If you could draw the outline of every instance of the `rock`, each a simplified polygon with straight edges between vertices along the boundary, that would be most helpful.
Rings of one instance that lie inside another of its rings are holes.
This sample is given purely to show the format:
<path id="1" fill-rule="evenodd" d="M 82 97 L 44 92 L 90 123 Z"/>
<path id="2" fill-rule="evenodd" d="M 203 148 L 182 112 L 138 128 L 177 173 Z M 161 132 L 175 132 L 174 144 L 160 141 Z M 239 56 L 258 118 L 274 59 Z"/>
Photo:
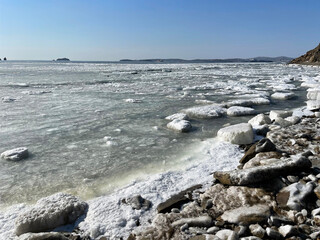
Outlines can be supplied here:
<path id="1" fill-rule="evenodd" d="M 256 114 L 256 112 L 253 108 L 237 106 L 233 106 L 227 109 L 227 115 L 230 116 L 238 116 L 251 115 Z"/>
<path id="2" fill-rule="evenodd" d="M 222 140 L 235 144 L 249 144 L 253 142 L 253 130 L 251 124 L 242 123 L 240 124 L 233 125 L 223 128 L 222 128 L 218 131 L 217 136 Z"/>
<path id="3" fill-rule="evenodd" d="M 215 236 L 221 239 L 221 240 L 225 240 L 238 239 L 239 237 L 238 238 L 237 233 L 231 230 L 227 229 L 223 229 L 223 230 L 218 231 Z"/>
<path id="4" fill-rule="evenodd" d="M 205 191 L 206 193 L 200 194 L 200 198 L 201 206 L 206 206 L 206 201 L 211 200 L 213 204 L 211 208 L 207 210 L 212 217 L 216 218 L 224 213 L 225 211 L 245 206 L 251 206 L 257 204 L 273 205 L 274 204 L 272 195 L 264 190 L 260 188 L 252 188 L 241 186 L 234 186 L 226 187 L 221 184 L 215 184 Z"/>
<path id="5" fill-rule="evenodd" d="M 298 176 L 294 176 L 291 175 L 287 176 L 288 181 L 292 183 L 298 182 L 300 179 Z"/>
<path id="6" fill-rule="evenodd" d="M 320 186 L 318 185 L 314 190 L 314 192 L 318 199 L 320 199 Z"/>
<path id="7" fill-rule="evenodd" d="M 18 161 L 27 158 L 29 155 L 28 149 L 25 147 L 18 147 L 20 148 L 11 149 L 13 150 L 8 150 L 4 152 L 1 154 L 1 158 L 6 159 L 4 160 L 14 161 Z"/>
<path id="8" fill-rule="evenodd" d="M 170 129 L 181 132 L 189 132 L 192 128 L 192 126 L 190 122 L 186 120 L 180 120 L 176 119 L 167 124 L 167 127 Z"/>
<path id="9" fill-rule="evenodd" d="M 267 116 L 262 113 L 260 114 L 259 114 L 248 121 L 248 123 L 252 125 L 253 126 L 259 126 L 267 124 L 271 124 L 271 119 Z"/>
<path id="10" fill-rule="evenodd" d="M 312 111 L 313 110 L 318 110 L 320 107 L 320 100 L 308 100 L 307 103 L 307 109 Z"/>
<path id="11" fill-rule="evenodd" d="M 212 226 L 212 218 L 209 216 L 199 216 L 201 217 L 189 218 L 184 218 L 174 221 L 172 224 L 173 227 L 180 226 L 185 225 L 183 224 L 188 224 L 189 227 L 208 227 Z"/>
<path id="12" fill-rule="evenodd" d="M 260 238 L 263 238 L 266 233 L 266 231 L 258 224 L 251 224 L 249 227 L 250 230 L 252 235 Z"/>
<path id="13" fill-rule="evenodd" d="M 209 234 L 214 234 L 219 231 L 219 227 L 214 226 L 209 228 L 208 227 L 207 232 Z"/>
<path id="14" fill-rule="evenodd" d="M 274 124 L 279 125 L 284 128 L 290 126 L 294 124 L 290 121 L 288 121 L 280 117 L 278 117 L 274 119 Z"/>
<path id="15" fill-rule="evenodd" d="M 313 217 L 319 215 L 320 215 L 320 208 L 317 208 L 312 210 L 311 214 Z"/>
<path id="16" fill-rule="evenodd" d="M 308 109 L 306 108 L 308 107 L 304 107 L 296 109 L 293 112 L 292 116 L 296 116 L 301 118 L 304 117 L 310 117 L 314 116 L 314 112 L 313 112 Z"/>
<path id="17" fill-rule="evenodd" d="M 285 176 L 302 171 L 311 167 L 311 161 L 304 157 L 292 156 L 292 158 L 285 159 L 282 161 L 264 166 L 260 166 L 252 168 L 240 170 L 236 170 L 221 172 L 223 171 L 218 171 L 214 173 L 214 177 L 222 183 L 229 185 L 247 185 L 261 182 L 269 180 L 274 178 L 278 176 Z"/>
<path id="18" fill-rule="evenodd" d="M 282 225 L 289 225 L 294 224 L 294 222 L 284 217 L 274 216 L 270 216 L 270 218 L 268 220 L 269 225 L 278 227 Z"/>
<path id="19" fill-rule="evenodd" d="M 182 231 L 184 231 L 188 229 L 189 227 L 190 226 L 186 223 L 184 224 L 180 227 L 181 232 Z"/>
<path id="20" fill-rule="evenodd" d="M 296 123 L 300 122 L 301 118 L 297 116 L 291 116 L 286 118 L 283 120 L 288 121 L 293 124 L 298 124 Z"/>
<path id="21" fill-rule="evenodd" d="M 254 236 L 247 236 L 249 237 L 244 237 L 239 240 L 261 240 L 261 238 Z"/>
<path id="22" fill-rule="evenodd" d="M 26 233 L 21 235 L 17 240 L 69 240 L 69 238 L 60 233 L 56 232 L 48 232 L 44 233 Z"/>
<path id="23" fill-rule="evenodd" d="M 288 225 L 283 225 L 285 226 L 280 226 L 279 228 L 279 232 L 282 236 L 286 238 L 297 235 L 299 234 L 298 230 L 296 226 Z"/>
<path id="24" fill-rule="evenodd" d="M 271 98 L 279 100 L 287 100 L 291 99 L 295 97 L 295 94 L 292 92 L 275 92 L 275 93 L 271 95 Z"/>
<path id="25" fill-rule="evenodd" d="M 278 162 L 281 157 L 282 157 L 281 153 L 277 152 L 267 152 L 265 153 L 259 153 L 253 158 L 244 164 L 243 169 L 253 168 L 254 167 L 266 165 L 270 165 L 270 164 Z"/>
<path id="26" fill-rule="evenodd" d="M 168 120 L 172 121 L 175 120 L 189 120 L 188 114 L 187 116 L 185 113 L 177 113 L 166 117 L 165 119 Z"/>
<path id="27" fill-rule="evenodd" d="M 262 139 L 258 142 L 252 145 L 242 158 L 241 158 L 239 162 L 243 164 L 244 164 L 254 157 L 255 157 L 257 153 L 275 151 L 276 149 L 275 145 L 267 138 L 263 138 L 265 139 Z"/>
<path id="28" fill-rule="evenodd" d="M 270 112 L 269 116 L 272 121 L 276 119 L 277 118 L 283 118 L 290 117 L 292 115 L 292 111 L 277 110 L 274 110 L 270 111 Z"/>
<path id="29" fill-rule="evenodd" d="M 254 129 L 256 135 L 260 135 L 265 137 L 270 130 L 269 126 L 265 124 L 266 125 L 259 126 L 255 126 Z"/>
<path id="30" fill-rule="evenodd" d="M 246 206 L 226 211 L 225 211 L 221 217 L 221 219 L 230 223 L 240 224 L 244 224 L 245 225 L 253 223 L 258 223 L 267 220 L 270 215 L 270 207 L 267 205 L 259 204 L 248 207 L 246 207 Z"/>
<path id="31" fill-rule="evenodd" d="M 316 231 L 318 232 L 314 232 L 309 235 L 311 237 L 309 238 L 316 240 L 314 239 L 319 239 L 320 235 L 320 231 Z"/>
<path id="32" fill-rule="evenodd" d="M 200 184 L 193 186 L 181 192 L 170 197 L 170 198 L 163 202 L 158 205 L 157 208 L 158 213 L 164 213 L 171 212 L 171 209 L 176 208 L 180 208 L 180 206 L 192 200 L 186 195 L 188 195 L 196 189 L 200 188 L 203 186 Z"/>
<path id="33" fill-rule="evenodd" d="M 7 103 L 12 102 L 16 100 L 17 99 L 13 98 L 6 96 L 7 97 L 2 97 L 1 101 L 2 99 L 2 102 Z"/>
<path id="34" fill-rule="evenodd" d="M 271 238 L 272 239 L 281 239 L 282 237 L 282 235 L 277 231 L 269 227 L 268 228 L 267 226 L 266 231 L 267 236 Z"/>
<path id="35" fill-rule="evenodd" d="M 40 232 L 51 230 L 57 227 L 68 224 L 73 224 L 81 215 L 85 214 L 88 208 L 88 204 L 69 194 L 62 193 L 58 193 L 48 197 L 40 199 L 36 204 L 36 205 L 29 210 L 19 215 L 15 223 L 15 232 L 18 236 L 24 233 L 31 232 L 35 233 Z"/>
<path id="36" fill-rule="evenodd" d="M 318 88 L 311 88 L 307 90 L 307 99 L 310 100 L 320 100 L 320 89 Z"/>
<path id="37" fill-rule="evenodd" d="M 189 108 L 182 111 L 192 118 L 196 118 L 207 119 L 217 118 L 222 116 L 226 113 L 226 109 L 214 104 L 211 105 L 203 106 Z"/>
<path id="38" fill-rule="evenodd" d="M 152 205 L 150 201 L 145 199 L 140 196 L 142 195 L 138 195 L 133 197 L 125 199 L 126 204 L 130 205 L 133 209 L 141 210 L 140 209 L 148 210 L 151 206 Z"/>
<path id="39" fill-rule="evenodd" d="M 310 65 L 315 64 L 319 64 L 320 60 L 320 43 L 317 47 L 309 51 L 305 54 L 301 56 L 290 61 L 289 64 L 306 64 Z"/>
<path id="40" fill-rule="evenodd" d="M 310 182 L 306 184 L 304 184 L 300 182 L 296 183 L 294 183 L 282 189 L 277 195 L 277 201 L 280 207 L 287 207 L 290 209 L 294 210 L 299 211 L 305 207 L 306 207 L 306 200 L 310 195 L 313 191 L 314 187 L 314 183 Z"/>

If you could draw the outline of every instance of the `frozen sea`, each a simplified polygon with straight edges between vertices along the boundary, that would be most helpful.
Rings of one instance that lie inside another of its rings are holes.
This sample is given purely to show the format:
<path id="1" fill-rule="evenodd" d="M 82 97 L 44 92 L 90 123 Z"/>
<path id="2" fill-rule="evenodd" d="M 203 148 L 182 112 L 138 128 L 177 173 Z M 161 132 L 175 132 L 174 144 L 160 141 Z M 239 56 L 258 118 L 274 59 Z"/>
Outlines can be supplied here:
<path id="1" fill-rule="evenodd" d="M 34 62 L 22 61 L 0 62 L 0 121 L 1 127 L 0 152 L 17 147 L 27 147 L 32 155 L 28 159 L 17 162 L 0 160 L 0 210 L 21 203 L 32 203 L 41 198 L 57 192 L 67 192 L 88 200 L 103 196 L 110 196 L 111 202 L 121 195 L 143 192 L 156 202 L 164 199 L 169 195 L 193 183 L 204 182 L 198 178 L 205 173 L 204 179 L 211 179 L 209 174 L 215 170 L 235 167 L 241 152 L 232 145 L 225 145 L 214 140 L 217 131 L 224 125 L 248 121 L 253 116 L 231 117 L 225 116 L 214 119 L 200 119 L 192 118 L 193 131 L 186 133 L 178 133 L 167 129 L 165 117 L 191 107 L 211 104 L 229 103 L 235 100 L 269 99 L 271 104 L 251 106 L 258 112 L 267 112 L 273 109 L 290 109 L 305 106 L 306 90 L 300 87 L 302 79 L 311 79 L 319 75 L 319 68 L 270 63 L 220 64 L 135 64 Z M 293 92 L 296 97 L 290 100 L 275 100 L 269 96 L 276 92 Z M 94 226 L 89 222 L 82 225 L 84 230 L 100 229 L 101 234 L 109 230 Z M 92 219 L 99 219 L 98 214 L 93 214 Z M 158 187 L 162 184 L 172 186 L 165 188 Z M 113 234 L 118 234 L 115 226 Z M 211 160 L 210 164 L 202 162 Z M 185 177 L 182 172 L 188 173 Z"/>

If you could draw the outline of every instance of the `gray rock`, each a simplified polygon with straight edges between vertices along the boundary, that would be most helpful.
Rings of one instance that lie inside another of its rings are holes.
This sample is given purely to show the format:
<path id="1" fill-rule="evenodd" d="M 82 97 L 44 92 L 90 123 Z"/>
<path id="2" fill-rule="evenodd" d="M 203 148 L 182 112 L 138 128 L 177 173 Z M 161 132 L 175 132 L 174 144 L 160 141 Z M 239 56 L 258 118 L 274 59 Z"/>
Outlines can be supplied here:
<path id="1" fill-rule="evenodd" d="M 219 231 L 219 227 L 214 226 L 209 228 L 208 227 L 207 232 L 209 234 L 214 234 Z"/>
<path id="2" fill-rule="evenodd" d="M 252 168 L 240 170 L 227 171 L 225 172 L 218 171 L 214 173 L 214 177 L 224 184 L 229 185 L 247 185 L 267 181 L 274 178 L 278 176 L 285 176 L 289 175 L 293 173 L 299 172 L 310 168 L 312 164 L 307 158 L 303 157 L 292 156 L 292 158 L 286 159 L 280 162 L 264 166 L 260 166 Z"/>
<path id="3" fill-rule="evenodd" d="M 127 198 L 125 202 L 129 205 L 134 209 L 140 210 L 141 209 L 148 210 L 151 206 L 152 205 L 150 201 L 145 199 L 140 196 L 142 195 L 138 195 L 130 198 Z"/>
<path id="4" fill-rule="evenodd" d="M 299 234 L 298 230 L 296 226 L 288 225 L 283 225 L 285 226 L 280 226 L 279 228 L 279 232 L 282 236 L 286 238 L 297 235 Z"/>
<path id="5" fill-rule="evenodd" d="M 69 238 L 68 238 L 62 234 L 57 232 L 48 232 L 44 233 L 27 233 L 20 235 L 18 239 L 16 240 L 69 240 Z"/>
<path id="6" fill-rule="evenodd" d="M 14 161 L 18 161 L 27 158 L 29 155 L 28 149 L 25 147 L 18 147 L 20 148 L 11 149 L 13 150 L 8 150 L 4 152 L 1 154 L 1 158 L 6 159 L 4 160 Z"/>
<path id="7" fill-rule="evenodd" d="M 252 235 L 257 237 L 262 238 L 265 236 L 266 232 L 259 224 L 251 224 L 249 227 L 250 231 Z"/>
<path id="8" fill-rule="evenodd" d="M 199 216 L 201 217 L 189 218 L 184 218 L 174 221 L 172 224 L 173 227 L 177 226 L 181 226 L 185 224 L 188 224 L 189 227 L 208 227 L 212 226 L 212 218 L 209 216 Z"/>
<path id="9" fill-rule="evenodd" d="M 240 240 L 261 240 L 261 238 L 254 236 L 250 236 L 246 237 L 240 238 Z"/>
<path id="10" fill-rule="evenodd" d="M 247 225 L 248 224 L 254 223 L 261 222 L 267 219 L 270 215 L 270 207 L 266 205 L 258 204 L 257 205 L 249 206 L 250 207 L 245 206 L 230 210 L 224 212 L 221 218 L 223 220 L 230 223 L 241 224 Z"/>
<path id="11" fill-rule="evenodd" d="M 269 225 L 278 227 L 282 225 L 288 225 L 295 224 L 292 221 L 286 218 L 277 216 L 270 216 L 270 218 L 268 220 Z"/>
<path id="12" fill-rule="evenodd" d="M 288 176 L 287 177 L 287 178 L 290 183 L 294 183 L 299 181 L 300 180 L 298 176 L 294 176 L 290 175 Z"/>
<path id="13" fill-rule="evenodd" d="M 235 240 L 239 239 L 238 235 L 237 233 L 233 231 L 228 229 L 223 229 L 225 230 L 221 230 L 217 232 L 215 236 L 220 238 L 222 240 Z"/>
<path id="14" fill-rule="evenodd" d="M 267 226 L 266 231 L 267 236 L 271 238 L 272 239 L 281 239 L 282 237 L 282 235 L 277 231 L 269 227 L 268 228 Z"/>
<path id="15" fill-rule="evenodd" d="M 184 231 L 189 228 L 189 226 L 186 222 L 185 224 L 183 224 L 180 228 L 181 231 Z"/>
<path id="16" fill-rule="evenodd" d="M 314 232 L 309 235 L 311 239 L 318 239 L 319 236 L 320 238 L 320 231 L 316 231 L 318 232 Z"/>
<path id="17" fill-rule="evenodd" d="M 18 236 L 24 233 L 31 232 L 35 233 L 40 232 L 48 231 L 60 226 L 68 224 L 73 224 L 81 215 L 85 214 L 88 208 L 88 204 L 69 194 L 62 193 L 58 193 L 39 200 L 34 207 L 18 216 L 15 225 L 15 232 Z"/>

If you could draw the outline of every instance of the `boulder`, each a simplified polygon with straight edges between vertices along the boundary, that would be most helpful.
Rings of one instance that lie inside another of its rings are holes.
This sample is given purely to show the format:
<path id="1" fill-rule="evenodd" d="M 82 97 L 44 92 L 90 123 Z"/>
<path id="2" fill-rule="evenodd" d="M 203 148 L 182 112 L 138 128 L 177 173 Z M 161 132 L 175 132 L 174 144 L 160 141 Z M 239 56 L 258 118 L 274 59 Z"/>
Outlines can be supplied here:
<path id="1" fill-rule="evenodd" d="M 280 207 L 286 207 L 292 210 L 300 211 L 302 209 L 306 207 L 306 200 L 311 193 L 313 193 L 313 188 L 314 190 L 315 185 L 313 182 L 309 182 L 306 184 L 299 182 L 290 185 L 282 189 L 277 195 L 277 201 Z"/>
<path id="2" fill-rule="evenodd" d="M 252 145 L 249 149 L 240 160 L 239 162 L 243 164 L 244 164 L 250 160 L 252 158 L 256 156 L 256 154 L 260 153 L 261 152 L 266 152 L 275 151 L 276 149 L 275 145 L 267 138 L 263 138 L 265 139 L 262 139 L 258 142 Z"/>
<path id="3" fill-rule="evenodd" d="M 187 114 L 183 113 L 177 113 L 166 117 L 165 119 L 168 120 L 172 121 L 175 120 L 189 120 L 189 118 Z"/>
<path id="4" fill-rule="evenodd" d="M 151 206 L 152 205 L 150 201 L 145 199 L 140 195 L 136 195 L 138 196 L 135 196 L 128 198 L 125 199 L 124 202 L 129 205 L 134 209 L 141 210 L 139 209 L 148 210 Z"/>
<path id="5" fill-rule="evenodd" d="M 259 126 L 267 124 L 271 124 L 271 118 L 270 120 L 269 116 L 265 115 L 262 113 L 260 114 L 259 114 L 248 121 L 248 123 L 252 125 L 253 126 Z"/>
<path id="6" fill-rule="evenodd" d="M 221 184 L 216 184 L 211 187 L 204 192 L 206 193 L 200 194 L 200 198 L 201 206 L 209 212 L 211 216 L 216 218 L 225 212 L 225 211 L 245 206 L 251 206 L 257 204 L 274 205 L 273 197 L 271 194 L 260 188 L 253 188 L 242 186 L 234 186 L 226 187 Z M 210 207 L 207 207 L 209 201 L 211 202 Z"/>
<path id="7" fill-rule="evenodd" d="M 20 148 L 11 149 L 13 150 L 8 150 L 4 152 L 1 154 L 1 158 L 6 159 L 4 160 L 14 161 L 18 161 L 27 158 L 29 155 L 28 149 L 25 147 L 18 147 Z"/>
<path id="8" fill-rule="evenodd" d="M 279 176 L 285 176 L 293 174 L 291 173 L 296 173 L 310 168 L 312 164 L 307 158 L 300 156 L 292 156 L 292 158 L 285 159 L 282 161 L 267 165 L 263 166 L 259 166 L 247 169 L 227 171 L 223 172 L 224 171 L 218 171 L 214 173 L 214 177 L 218 180 L 223 184 L 230 185 L 248 185 L 258 183 L 272 179 Z"/>
<path id="9" fill-rule="evenodd" d="M 219 106 L 215 104 L 211 105 L 194 107 L 183 110 L 184 114 L 185 113 L 192 118 L 208 119 L 217 118 L 222 116 L 226 113 L 226 109 Z"/>
<path id="10" fill-rule="evenodd" d="M 288 225 L 283 225 L 285 226 L 280 226 L 279 229 L 279 233 L 285 238 L 286 238 L 297 235 L 299 234 L 298 229 L 296 226 Z"/>
<path id="11" fill-rule="evenodd" d="M 270 111 L 270 112 L 269 116 L 272 121 L 278 118 L 284 118 L 288 117 L 292 115 L 292 111 L 277 110 L 274 110 Z"/>
<path id="12" fill-rule="evenodd" d="M 60 226 L 68 224 L 73 224 L 81 215 L 85 214 L 88 208 L 88 204 L 69 194 L 61 193 L 57 193 L 48 197 L 40 199 L 31 209 L 19 215 L 15 223 L 15 232 L 18 236 L 24 233 L 33 232 L 31 233 L 43 232 L 48 231 Z"/>
<path id="13" fill-rule="evenodd" d="M 227 222 L 231 223 L 247 225 L 253 223 L 257 223 L 262 222 L 267 220 L 271 213 L 270 212 L 270 207 L 267 205 L 259 204 L 255 204 L 257 205 L 250 206 L 246 206 L 226 211 L 222 214 L 221 219 Z"/>
<path id="14" fill-rule="evenodd" d="M 180 120 L 176 119 L 167 124 L 167 127 L 170 129 L 180 132 L 189 132 L 192 128 L 192 126 L 190 122 L 186 120 Z"/>
<path id="15" fill-rule="evenodd" d="M 235 144 L 249 144 L 253 142 L 253 130 L 251 124 L 244 123 L 240 123 L 240 124 L 233 125 L 223 128 L 220 129 L 217 134 L 218 138 L 224 141 L 226 141 Z"/>
<path id="16" fill-rule="evenodd" d="M 271 98 L 279 100 L 287 100 L 291 99 L 295 97 L 295 94 L 292 92 L 277 92 L 273 94 L 272 93 Z"/>
<path id="17" fill-rule="evenodd" d="M 237 106 L 233 106 L 227 109 L 227 115 L 230 116 L 237 116 L 252 115 L 256 114 L 256 113 L 255 109 L 247 107 Z"/>

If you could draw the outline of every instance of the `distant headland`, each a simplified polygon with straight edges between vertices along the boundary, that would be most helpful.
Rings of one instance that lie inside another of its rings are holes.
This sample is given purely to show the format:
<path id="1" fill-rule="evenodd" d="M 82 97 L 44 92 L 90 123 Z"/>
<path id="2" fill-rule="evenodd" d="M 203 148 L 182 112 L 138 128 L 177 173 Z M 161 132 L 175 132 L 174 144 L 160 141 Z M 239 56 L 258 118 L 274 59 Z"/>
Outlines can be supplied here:
<path id="1" fill-rule="evenodd" d="M 305 54 L 297 58 L 296 58 L 289 62 L 289 64 L 296 64 L 313 65 L 320 65 L 320 43 L 317 47 L 309 51 Z"/>

